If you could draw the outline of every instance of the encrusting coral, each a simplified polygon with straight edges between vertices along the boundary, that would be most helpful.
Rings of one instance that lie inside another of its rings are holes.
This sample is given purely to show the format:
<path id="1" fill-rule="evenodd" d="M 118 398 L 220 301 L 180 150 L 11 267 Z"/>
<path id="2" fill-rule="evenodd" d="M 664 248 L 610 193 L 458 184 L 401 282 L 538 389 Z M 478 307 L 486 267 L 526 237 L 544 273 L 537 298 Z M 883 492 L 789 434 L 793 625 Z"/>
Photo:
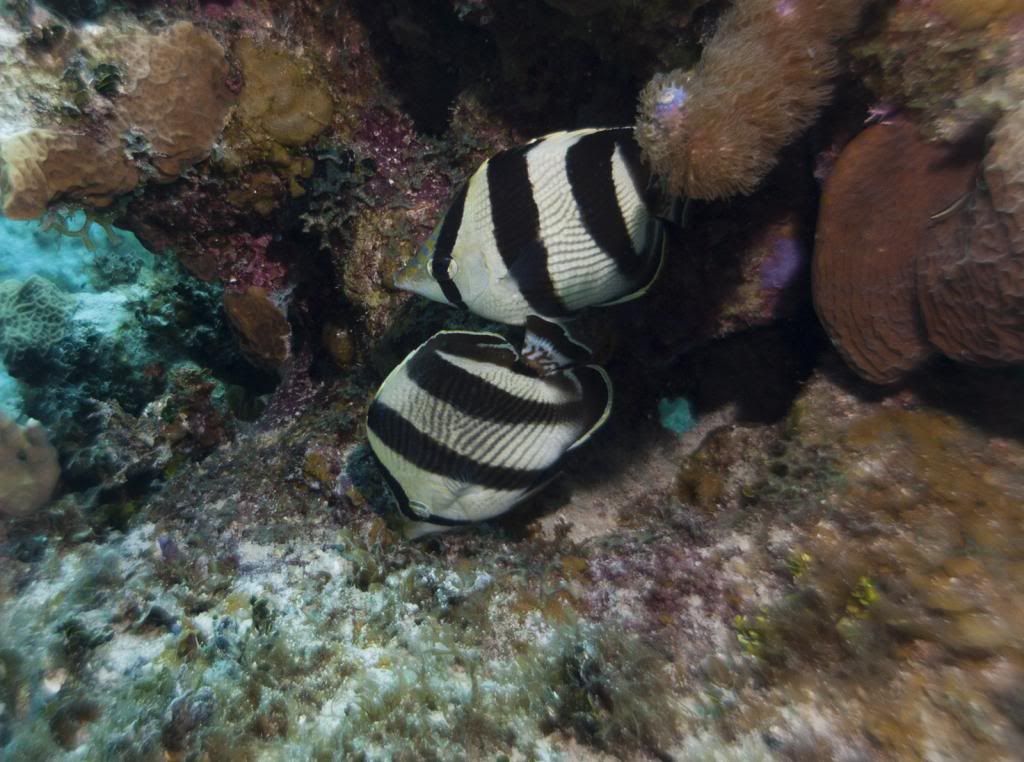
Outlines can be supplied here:
<path id="1" fill-rule="evenodd" d="M 60 476 L 60 469 L 55 448 L 48 442 L 46 432 L 37 421 L 30 421 L 24 428 L 0 413 L 0 516 L 16 517 L 30 514 L 47 503 L 50 499 Z"/>
<path id="2" fill-rule="evenodd" d="M 239 338 L 241 348 L 245 356 L 256 365 L 270 369 L 280 368 L 290 356 L 290 345 L 291 331 L 287 318 L 275 304 L 265 290 L 255 287 L 250 287 L 243 292 L 226 292 L 223 297 L 225 311 Z"/>
<path id="3" fill-rule="evenodd" d="M 636 134 L 655 172 L 664 178 L 671 193 L 697 199 L 723 198 L 752 191 L 776 163 L 778 152 L 808 127 L 831 97 L 833 77 L 838 73 L 837 42 L 855 31 L 870 0 L 742 0 L 722 18 L 696 69 L 656 75 L 641 94 Z"/>
<path id="4" fill-rule="evenodd" d="M 187 22 L 179 22 L 157 35 L 138 27 L 100 27 L 95 37 L 82 41 L 80 49 L 67 52 L 68 71 L 74 74 L 72 52 L 88 60 L 101 61 L 92 69 L 110 72 L 103 85 L 92 84 L 97 91 L 88 118 L 76 124 L 34 126 L 7 136 L 0 144 L 0 210 L 11 219 L 31 219 L 42 215 L 53 200 L 68 199 L 99 207 L 110 205 L 115 197 L 134 188 L 145 176 L 164 182 L 177 178 L 186 168 L 207 157 L 224 124 L 233 96 L 227 86 L 228 68 L 223 49 L 211 34 Z"/>

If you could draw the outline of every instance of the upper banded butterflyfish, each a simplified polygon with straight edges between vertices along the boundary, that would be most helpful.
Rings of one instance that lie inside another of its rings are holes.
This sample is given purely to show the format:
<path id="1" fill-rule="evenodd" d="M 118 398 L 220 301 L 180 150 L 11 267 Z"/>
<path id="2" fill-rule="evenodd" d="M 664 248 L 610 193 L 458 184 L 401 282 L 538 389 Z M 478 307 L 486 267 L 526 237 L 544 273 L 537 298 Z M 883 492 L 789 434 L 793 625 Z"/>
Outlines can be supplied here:
<path id="1" fill-rule="evenodd" d="M 460 187 L 442 221 L 394 280 L 397 287 L 466 309 L 491 321 L 522 326 L 530 314 L 559 322 L 586 307 L 625 301 L 643 294 L 658 274 L 664 255 L 665 231 L 660 192 L 643 160 L 631 128 L 581 129 L 550 134 L 492 156 Z"/>
<path id="2" fill-rule="evenodd" d="M 612 387 L 605 370 L 589 363 L 590 351 L 567 336 L 562 327 L 531 316 L 521 354 L 502 336 L 485 332 L 441 331 L 412 352 L 387 376 L 372 402 L 367 417 L 368 439 L 407 520 L 405 535 L 414 537 L 496 517 L 527 498 L 555 477 L 565 454 L 582 444 L 606 421 L 612 406 Z"/>

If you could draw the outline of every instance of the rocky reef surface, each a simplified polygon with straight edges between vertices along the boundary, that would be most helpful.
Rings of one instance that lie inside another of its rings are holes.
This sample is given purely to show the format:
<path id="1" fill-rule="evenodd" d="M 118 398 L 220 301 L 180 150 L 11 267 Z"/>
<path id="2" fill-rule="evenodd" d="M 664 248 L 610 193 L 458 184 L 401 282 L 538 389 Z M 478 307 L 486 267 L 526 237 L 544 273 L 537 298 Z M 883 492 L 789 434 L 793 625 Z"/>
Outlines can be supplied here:
<path id="1" fill-rule="evenodd" d="M 0 758 L 13 760 L 536 759 L 820 760 L 1015 759 L 1024 740 L 1024 247 L 1021 240 L 1024 8 L 1018 1 L 550 0 L 73 2 L 0 1 L 0 591 Z M 394 501 L 366 443 L 364 419 L 373 391 L 404 355 L 441 327 L 484 327 L 480 320 L 392 289 L 391 278 L 435 225 L 455 187 L 489 155 L 553 129 L 634 124 L 647 159 L 672 190 L 692 199 L 659 279 L 643 299 L 581 315 L 571 332 L 590 345 L 616 386 L 613 417 L 548 488 L 499 521 L 410 543 L 397 532 Z"/>

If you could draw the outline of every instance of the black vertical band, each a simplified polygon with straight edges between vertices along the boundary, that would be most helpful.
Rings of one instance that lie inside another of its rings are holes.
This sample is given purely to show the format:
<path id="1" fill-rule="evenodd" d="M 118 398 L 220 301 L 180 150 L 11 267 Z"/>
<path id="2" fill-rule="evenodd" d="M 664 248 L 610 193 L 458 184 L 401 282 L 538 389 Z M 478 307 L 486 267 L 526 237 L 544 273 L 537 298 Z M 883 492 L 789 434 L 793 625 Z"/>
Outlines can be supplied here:
<path id="1" fill-rule="evenodd" d="M 631 279 L 644 267 L 644 259 L 635 250 L 616 192 L 613 173 L 613 159 L 621 130 L 601 130 L 582 136 L 568 150 L 566 156 L 566 170 L 569 183 L 583 222 L 590 235 L 603 252 L 613 259 L 621 273 Z"/>
<path id="2" fill-rule="evenodd" d="M 489 161 L 487 169 L 488 189 L 494 235 L 498 250 L 506 267 L 529 306 L 539 314 L 552 317 L 564 317 L 570 314 L 557 295 L 547 267 L 548 254 L 540 235 L 540 217 L 528 171 L 527 152 L 537 144 L 532 144 L 500 153 Z"/>

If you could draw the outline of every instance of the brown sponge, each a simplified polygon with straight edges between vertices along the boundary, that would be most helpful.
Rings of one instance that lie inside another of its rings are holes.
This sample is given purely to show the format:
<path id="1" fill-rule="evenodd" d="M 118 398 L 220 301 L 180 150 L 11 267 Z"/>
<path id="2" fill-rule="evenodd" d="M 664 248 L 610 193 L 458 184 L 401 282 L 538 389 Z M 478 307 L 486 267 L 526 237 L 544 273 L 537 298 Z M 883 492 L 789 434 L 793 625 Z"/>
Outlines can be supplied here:
<path id="1" fill-rule="evenodd" d="M 642 93 L 636 134 L 655 172 L 664 178 L 672 194 L 701 199 L 722 198 L 751 191 L 775 164 L 778 151 L 802 132 L 816 117 L 829 98 L 837 68 L 837 40 L 855 31 L 868 0 L 739 0 L 722 19 L 693 73 L 679 71 L 656 76 Z"/>

